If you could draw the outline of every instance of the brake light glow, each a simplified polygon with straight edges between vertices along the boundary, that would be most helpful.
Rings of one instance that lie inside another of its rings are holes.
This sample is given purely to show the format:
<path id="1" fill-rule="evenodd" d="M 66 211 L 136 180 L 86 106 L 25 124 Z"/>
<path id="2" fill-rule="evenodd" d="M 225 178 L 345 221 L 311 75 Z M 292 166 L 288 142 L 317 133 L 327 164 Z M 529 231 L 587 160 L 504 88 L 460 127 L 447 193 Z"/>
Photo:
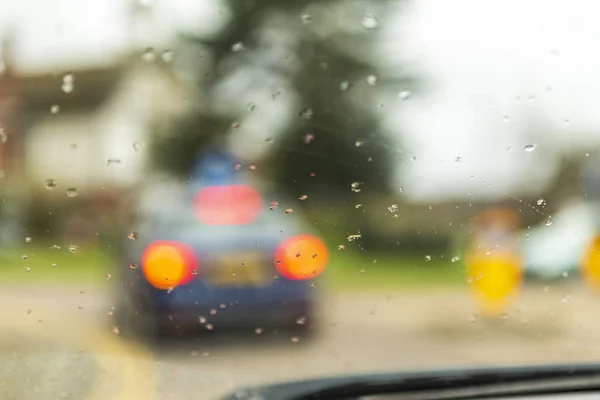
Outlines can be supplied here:
<path id="1" fill-rule="evenodd" d="M 159 289 L 167 290 L 186 283 L 190 282 L 197 273 L 198 263 L 191 248 L 184 244 L 179 242 L 167 241 L 157 241 L 150 244 L 145 250 L 142 256 L 142 270 L 146 278 L 151 285 Z"/>
<path id="2" fill-rule="evenodd" d="M 242 225 L 249 224 L 257 220 L 263 208 L 263 200 L 261 194 L 255 189 L 246 185 L 225 185 L 223 186 L 211 186 L 204 188 L 197 193 L 194 200 L 194 208 L 196 216 L 205 224 L 214 225 Z"/>
<path id="3" fill-rule="evenodd" d="M 274 264 L 281 275 L 292 280 L 303 280 L 312 279 L 321 274 L 325 269 L 329 260 L 329 254 L 326 245 L 318 238 L 312 235 L 305 234 L 292 237 L 285 240 L 279 245 L 275 252 L 275 262 Z"/>

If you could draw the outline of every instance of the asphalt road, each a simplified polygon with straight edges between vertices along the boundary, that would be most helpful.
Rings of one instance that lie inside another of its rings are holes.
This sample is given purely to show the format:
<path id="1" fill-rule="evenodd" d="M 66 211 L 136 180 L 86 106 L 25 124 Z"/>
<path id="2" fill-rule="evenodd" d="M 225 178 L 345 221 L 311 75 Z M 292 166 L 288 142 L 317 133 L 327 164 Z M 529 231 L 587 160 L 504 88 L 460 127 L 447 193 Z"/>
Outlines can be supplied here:
<path id="1" fill-rule="evenodd" d="M 392 292 L 330 295 L 322 301 L 322 331 L 308 342 L 297 342 L 284 334 L 265 330 L 258 336 L 252 327 L 246 333 L 233 337 L 220 335 L 218 325 L 208 334 L 197 338 L 170 341 L 159 346 L 124 337 L 112 329 L 111 296 L 99 288 L 69 287 L 36 287 L 4 288 L 0 293 L 2 321 L 0 328 L 0 399 L 211 399 L 245 385 L 335 374 L 379 371 L 558 362 L 594 361 L 600 357 L 600 321 L 596 317 L 600 304 L 600 296 L 593 296 L 578 285 L 562 285 L 527 287 L 509 314 L 499 320 L 489 321 L 478 317 L 469 296 L 464 290 Z"/>

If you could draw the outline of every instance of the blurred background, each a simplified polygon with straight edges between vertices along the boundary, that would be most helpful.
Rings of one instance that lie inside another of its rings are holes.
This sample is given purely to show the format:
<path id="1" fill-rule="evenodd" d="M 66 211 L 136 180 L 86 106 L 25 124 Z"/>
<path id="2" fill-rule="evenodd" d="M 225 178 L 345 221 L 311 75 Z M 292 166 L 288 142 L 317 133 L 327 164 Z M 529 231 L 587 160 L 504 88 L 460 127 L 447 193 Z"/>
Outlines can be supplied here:
<path id="1" fill-rule="evenodd" d="M 58 1 L 0 2 L 0 273 L 11 332 L 29 332 L 32 342 L 43 343 L 41 323 L 52 325 L 62 341 L 84 320 L 92 332 L 105 332 L 114 341 L 115 325 L 109 322 L 120 269 L 129 268 L 122 255 L 142 215 L 169 202 L 171 187 L 190 184 L 197 157 L 212 148 L 225 149 L 251 180 L 271 189 L 263 205 L 269 213 L 287 214 L 309 226 L 326 242 L 331 259 L 323 277 L 323 332 L 311 347 L 258 347 L 248 344 L 210 348 L 202 342 L 136 356 L 126 347 L 84 350 L 89 359 L 109 353 L 146 362 L 156 373 L 150 384 L 158 398 L 209 398 L 243 384 L 356 371 L 464 365 L 559 361 L 594 358 L 593 337 L 597 330 L 587 313 L 599 303 L 593 291 L 596 280 L 595 238 L 599 231 L 600 172 L 598 168 L 600 60 L 593 47 L 600 30 L 594 19 L 599 6 L 593 1 L 359 0 L 107 0 L 94 2 Z M 29 381 L 7 384 L 0 382 L 6 398 L 44 398 L 46 390 L 80 399 L 88 388 L 59 378 L 31 386 Z M 489 261 L 510 253 L 511 278 L 490 278 L 505 289 L 474 289 Z M 0 339 L 2 374 L 15 374 L 37 366 L 36 355 L 28 355 L 29 367 L 20 370 L 13 357 L 23 346 L 19 340 Z M 208 375 L 202 395 L 185 383 L 200 370 Z M 99 382 L 124 379 L 120 363 Z M 41 351 L 82 352 L 42 344 Z M 49 310 L 45 317 L 29 317 L 40 309 Z M 301 360 L 304 353 L 323 369 Z M 252 361 L 262 367 L 247 373 Z"/>

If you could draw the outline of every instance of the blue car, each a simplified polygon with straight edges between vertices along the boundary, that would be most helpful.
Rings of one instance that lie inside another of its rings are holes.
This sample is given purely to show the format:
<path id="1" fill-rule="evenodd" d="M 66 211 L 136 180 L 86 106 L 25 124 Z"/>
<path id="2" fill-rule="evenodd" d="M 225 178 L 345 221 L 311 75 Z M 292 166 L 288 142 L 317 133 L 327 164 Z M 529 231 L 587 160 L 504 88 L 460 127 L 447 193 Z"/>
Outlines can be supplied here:
<path id="1" fill-rule="evenodd" d="M 239 165 L 223 155 L 202 158 L 195 170 L 192 181 L 183 185 L 168 185 L 161 191 L 146 194 L 143 200 L 149 205 L 138 226 L 129 233 L 128 243 L 122 257 L 122 286 L 116 312 L 117 330 L 130 330 L 149 335 L 180 335 L 203 331 L 219 332 L 235 327 L 266 336 L 273 329 L 290 328 L 299 333 L 313 331 L 316 321 L 317 279 L 328 263 L 328 252 L 322 241 L 311 233 L 295 218 L 292 210 L 280 208 L 276 202 L 266 198 L 263 192 L 251 183 Z"/>

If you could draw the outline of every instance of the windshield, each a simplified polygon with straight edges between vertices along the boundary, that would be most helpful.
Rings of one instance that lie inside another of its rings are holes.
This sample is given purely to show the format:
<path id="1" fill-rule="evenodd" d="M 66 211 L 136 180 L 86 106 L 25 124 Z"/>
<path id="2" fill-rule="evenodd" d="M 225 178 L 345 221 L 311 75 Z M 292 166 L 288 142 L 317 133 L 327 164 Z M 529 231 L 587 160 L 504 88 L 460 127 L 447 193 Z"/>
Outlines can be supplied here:
<path id="1" fill-rule="evenodd" d="M 597 360 L 595 343 L 600 327 L 595 317 L 600 300 L 600 131 L 596 43 L 598 6 L 594 1 L 524 0 L 307 0 L 285 1 L 257 0 L 35 0 L 24 2 L 0 0 L 0 293 L 0 399 L 217 399 L 242 387 L 302 379 L 366 373 L 587 362 Z"/>

